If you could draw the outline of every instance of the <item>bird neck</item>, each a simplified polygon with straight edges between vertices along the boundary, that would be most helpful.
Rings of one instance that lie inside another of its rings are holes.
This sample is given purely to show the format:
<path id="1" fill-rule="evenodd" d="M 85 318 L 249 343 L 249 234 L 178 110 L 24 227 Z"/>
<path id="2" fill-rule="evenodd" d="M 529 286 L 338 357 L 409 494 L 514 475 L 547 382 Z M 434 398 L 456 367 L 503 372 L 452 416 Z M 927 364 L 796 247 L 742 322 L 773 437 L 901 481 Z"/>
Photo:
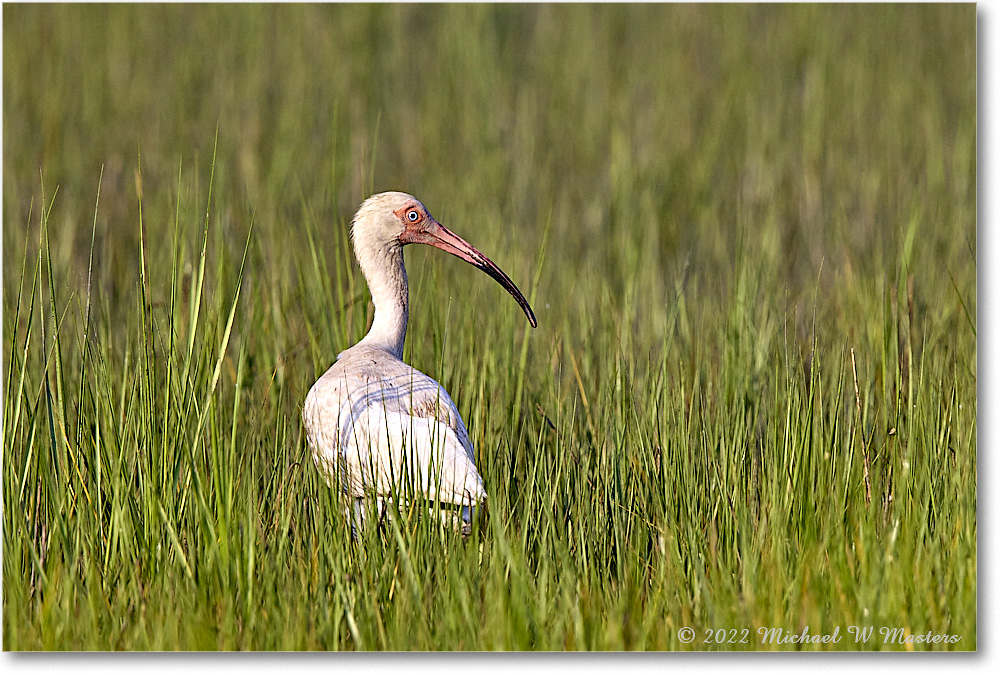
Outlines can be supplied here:
<path id="1" fill-rule="evenodd" d="M 373 322 L 369 331 L 359 344 L 363 344 L 389 352 L 397 358 L 401 360 L 408 319 L 408 282 L 403 260 L 402 247 L 397 245 L 379 250 L 370 251 L 358 256 L 358 260 L 369 287 L 375 309 Z"/>

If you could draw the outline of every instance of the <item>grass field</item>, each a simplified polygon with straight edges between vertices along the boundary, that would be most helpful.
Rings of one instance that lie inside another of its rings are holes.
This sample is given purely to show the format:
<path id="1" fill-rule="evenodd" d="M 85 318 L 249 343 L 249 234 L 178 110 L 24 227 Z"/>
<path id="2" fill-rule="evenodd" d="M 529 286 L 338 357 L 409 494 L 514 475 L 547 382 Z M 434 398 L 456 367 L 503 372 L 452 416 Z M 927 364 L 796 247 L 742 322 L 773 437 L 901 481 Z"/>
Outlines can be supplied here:
<path id="1" fill-rule="evenodd" d="M 3 647 L 7 650 L 111 649 L 971 650 L 977 648 L 976 31 L 975 6 L 3 6 Z M 337 353 L 363 336 L 373 310 L 348 244 L 349 219 L 365 195 L 387 189 L 411 191 L 437 218 L 495 260 L 531 298 L 540 326 L 532 331 L 515 303 L 492 280 L 439 251 L 407 248 L 412 303 L 405 359 L 446 386 L 468 424 L 490 501 L 481 524 L 465 542 L 421 517 L 367 532 L 356 546 L 306 448 L 300 417 L 304 394 Z M 840 632 L 839 644 L 762 644 L 758 629 L 802 630 L 813 636 Z M 880 628 L 959 637 L 953 642 L 885 641 Z M 856 644 L 849 626 L 873 627 L 871 640 Z"/>

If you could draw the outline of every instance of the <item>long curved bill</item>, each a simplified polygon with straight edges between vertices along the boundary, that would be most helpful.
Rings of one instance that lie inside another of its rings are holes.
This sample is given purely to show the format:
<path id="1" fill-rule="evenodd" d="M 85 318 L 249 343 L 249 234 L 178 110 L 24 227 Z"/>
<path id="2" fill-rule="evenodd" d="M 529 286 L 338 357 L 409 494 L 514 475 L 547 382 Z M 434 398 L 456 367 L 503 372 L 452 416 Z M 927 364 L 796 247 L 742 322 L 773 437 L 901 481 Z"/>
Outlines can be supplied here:
<path id="1" fill-rule="evenodd" d="M 436 247 L 457 257 L 480 269 L 502 285 L 517 302 L 525 314 L 532 327 L 537 327 L 536 318 L 528 302 L 515 284 L 497 265 L 466 241 L 439 223 L 435 221 L 418 232 L 407 231 L 401 239 L 406 243 L 420 243 Z"/>

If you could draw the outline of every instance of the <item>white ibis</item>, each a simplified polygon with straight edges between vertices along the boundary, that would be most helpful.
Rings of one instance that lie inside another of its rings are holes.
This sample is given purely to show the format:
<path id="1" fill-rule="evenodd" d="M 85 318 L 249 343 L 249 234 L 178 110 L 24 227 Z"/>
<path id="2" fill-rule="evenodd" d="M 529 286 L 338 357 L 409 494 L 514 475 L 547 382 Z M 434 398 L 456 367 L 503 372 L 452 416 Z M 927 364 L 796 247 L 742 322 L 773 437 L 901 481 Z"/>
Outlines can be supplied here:
<path id="1" fill-rule="evenodd" d="M 363 202 L 353 220 L 352 235 L 355 254 L 369 286 L 376 313 L 368 334 L 352 347 L 340 353 L 336 362 L 313 384 L 304 403 L 303 419 L 313 458 L 329 484 L 342 488 L 353 513 L 352 530 L 364 522 L 364 499 L 375 498 L 380 511 L 386 501 L 421 499 L 462 508 L 462 531 L 468 533 L 475 506 L 486 500 L 482 479 L 475 465 L 473 445 L 457 408 L 441 384 L 401 361 L 408 317 L 408 285 L 402 250 L 407 243 L 431 244 L 466 261 L 496 279 L 517 301 L 533 327 L 538 324 L 524 295 L 504 272 L 467 242 L 437 222 L 417 199 L 406 193 L 388 192 L 374 195 Z"/>

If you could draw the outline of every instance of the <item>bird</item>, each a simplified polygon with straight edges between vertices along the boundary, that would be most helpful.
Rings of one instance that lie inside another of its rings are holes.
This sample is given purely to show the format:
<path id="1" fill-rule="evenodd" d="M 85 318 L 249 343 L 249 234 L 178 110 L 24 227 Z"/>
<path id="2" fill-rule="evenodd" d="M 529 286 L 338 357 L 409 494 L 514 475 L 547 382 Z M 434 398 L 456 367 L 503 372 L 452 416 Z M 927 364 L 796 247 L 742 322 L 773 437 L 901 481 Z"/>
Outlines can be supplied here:
<path id="1" fill-rule="evenodd" d="M 345 513 L 355 537 L 371 511 L 366 500 L 375 499 L 377 516 L 384 516 L 387 504 L 424 500 L 439 506 L 444 522 L 449 520 L 467 536 L 476 508 L 488 500 L 467 428 L 453 400 L 438 382 L 402 361 L 409 312 L 408 283 L 402 248 L 412 243 L 437 247 L 477 267 L 498 282 L 516 300 L 533 328 L 538 326 L 535 315 L 521 291 L 499 267 L 462 238 L 436 221 L 418 199 L 404 192 L 381 192 L 365 199 L 352 220 L 351 235 L 355 256 L 370 290 L 375 310 L 370 330 L 358 343 L 339 353 L 335 362 L 313 384 L 304 402 L 302 415 L 308 444 L 317 467 L 327 484 L 345 494 Z"/>

